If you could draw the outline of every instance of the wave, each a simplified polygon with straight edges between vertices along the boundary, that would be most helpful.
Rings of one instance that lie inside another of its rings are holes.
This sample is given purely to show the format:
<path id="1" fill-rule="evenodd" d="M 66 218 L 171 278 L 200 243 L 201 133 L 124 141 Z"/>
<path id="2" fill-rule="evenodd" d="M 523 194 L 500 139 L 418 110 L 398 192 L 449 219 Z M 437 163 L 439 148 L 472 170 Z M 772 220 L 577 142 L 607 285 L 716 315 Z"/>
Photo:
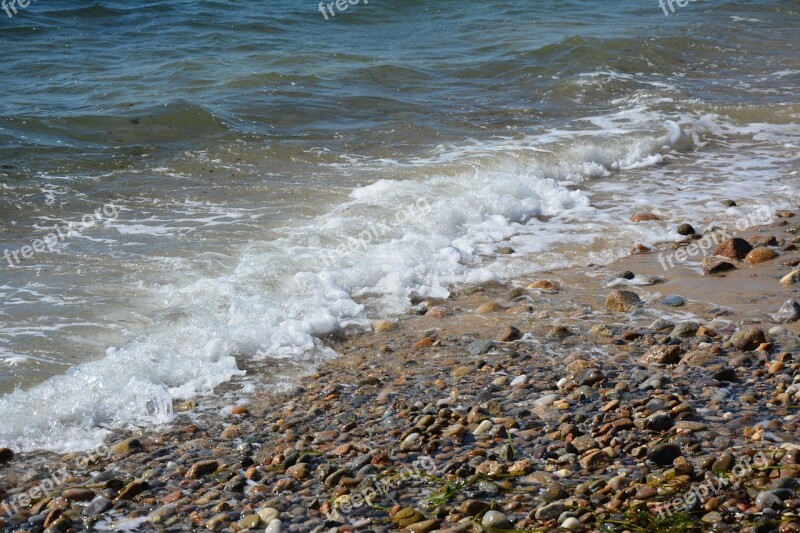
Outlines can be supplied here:
<path id="1" fill-rule="evenodd" d="M 531 247 L 520 252 L 545 251 L 565 237 L 558 228 L 596 216 L 596 210 L 582 191 L 565 187 L 558 181 L 655 163 L 666 151 L 691 148 L 693 135 L 671 122 L 662 135 L 644 135 L 613 143 L 572 142 L 554 145 L 551 157 L 518 158 L 497 152 L 491 164 L 469 171 L 438 174 L 411 180 L 381 180 L 353 190 L 348 201 L 305 225 L 284 228 L 282 238 L 249 244 L 240 250 L 237 265 L 218 277 L 198 275 L 184 286 L 164 285 L 151 287 L 169 306 L 153 319 L 156 326 L 139 340 L 118 348 L 110 348 L 103 359 L 78 366 L 29 390 L 18 390 L 0 399 L 5 424 L 0 429 L 0 444 L 23 450 L 46 448 L 62 451 L 93 446 L 114 428 L 165 423 L 172 419 L 172 400 L 210 393 L 215 387 L 243 373 L 241 368 L 256 360 L 268 366 L 284 359 L 310 370 L 325 359 L 336 355 L 319 340 L 322 335 L 351 326 L 367 327 L 371 317 L 404 313 L 421 297 L 447 297 L 453 285 L 499 280 L 497 245 L 518 235 L 538 234 Z M 529 271 L 567 265 L 562 257 L 526 263 Z M 548 238 L 539 235 L 542 216 L 547 218 Z"/>

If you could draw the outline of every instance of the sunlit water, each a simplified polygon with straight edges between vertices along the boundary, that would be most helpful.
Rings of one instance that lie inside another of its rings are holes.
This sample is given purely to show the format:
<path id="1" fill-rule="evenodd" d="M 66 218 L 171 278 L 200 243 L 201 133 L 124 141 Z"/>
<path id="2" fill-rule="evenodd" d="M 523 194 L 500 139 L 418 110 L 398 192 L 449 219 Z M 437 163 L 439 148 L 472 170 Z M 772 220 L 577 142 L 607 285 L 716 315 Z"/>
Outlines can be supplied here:
<path id="1" fill-rule="evenodd" d="M 406 312 L 416 297 L 445 296 L 457 284 L 512 279 L 541 270 L 614 260 L 636 243 L 669 239 L 678 223 L 731 222 L 766 207 L 797 205 L 800 120 L 800 6 L 796 1 L 694 2 L 666 17 L 657 2 L 492 0 L 483 2 L 384 0 L 356 4 L 326 21 L 314 2 L 82 1 L 35 2 L 10 19 L 0 12 L 2 96 L 0 100 L 0 248 L 6 253 L 0 264 L 0 444 L 19 448 L 86 448 L 114 427 L 170 421 L 173 399 L 201 395 L 253 368 L 265 369 L 246 388 L 271 390 L 334 354 L 319 337 L 347 326 L 368 326 L 371 318 Z M 632 225 L 631 214 L 655 211 L 664 222 Z M 725 197 L 738 200 L 736 209 L 722 206 Z M 511 256 L 496 253 L 509 245 L 517 251 Z"/>

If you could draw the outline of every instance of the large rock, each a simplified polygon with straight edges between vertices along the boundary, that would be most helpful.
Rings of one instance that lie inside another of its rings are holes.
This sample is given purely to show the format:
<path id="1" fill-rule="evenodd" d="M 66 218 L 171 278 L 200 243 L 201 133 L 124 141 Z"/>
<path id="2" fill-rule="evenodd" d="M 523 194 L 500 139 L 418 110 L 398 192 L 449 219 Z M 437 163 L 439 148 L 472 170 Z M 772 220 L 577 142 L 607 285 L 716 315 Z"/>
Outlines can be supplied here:
<path id="1" fill-rule="evenodd" d="M 606 301 L 606 306 L 609 310 L 621 312 L 628 312 L 630 311 L 642 303 L 640 297 L 635 292 L 620 290 L 615 290 L 608 294 Z"/>
<path id="2" fill-rule="evenodd" d="M 753 249 L 751 245 L 746 240 L 739 238 L 731 238 L 724 241 L 714 250 L 714 255 L 725 257 L 732 259 L 741 260 L 745 258 Z"/>

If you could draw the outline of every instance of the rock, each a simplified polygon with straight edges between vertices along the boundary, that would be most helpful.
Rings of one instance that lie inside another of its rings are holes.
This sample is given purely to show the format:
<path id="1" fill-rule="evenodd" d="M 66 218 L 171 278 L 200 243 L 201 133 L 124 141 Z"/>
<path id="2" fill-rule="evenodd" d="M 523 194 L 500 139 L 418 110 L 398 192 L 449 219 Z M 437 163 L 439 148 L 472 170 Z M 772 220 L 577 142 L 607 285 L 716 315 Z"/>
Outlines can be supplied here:
<path id="1" fill-rule="evenodd" d="M 724 452 L 720 457 L 713 462 L 711 469 L 714 472 L 729 472 L 733 467 L 735 463 L 735 457 L 729 452 Z"/>
<path id="2" fill-rule="evenodd" d="M 93 491 L 89 489 L 79 488 L 69 488 L 62 492 L 61 496 L 68 501 L 75 501 L 79 502 L 86 501 L 90 501 L 94 499 L 95 495 Z"/>
<path id="3" fill-rule="evenodd" d="M 693 227 L 693 226 L 687 223 L 683 223 L 685 224 L 682 224 L 677 228 L 677 232 L 681 235 L 686 236 L 693 235 L 697 233 Z"/>
<path id="4" fill-rule="evenodd" d="M 451 313 L 444 307 L 440 306 L 436 306 L 430 308 L 425 314 L 426 317 L 439 318 L 443 318 L 447 317 Z"/>
<path id="5" fill-rule="evenodd" d="M 749 263 L 758 264 L 766 262 L 777 258 L 780 255 L 772 249 L 765 247 L 760 247 L 754 249 L 748 253 L 744 260 Z"/>
<path id="6" fill-rule="evenodd" d="M 503 529 L 510 528 L 511 525 L 504 513 L 492 510 L 485 513 L 481 521 L 481 525 L 487 528 L 498 529 Z"/>
<path id="7" fill-rule="evenodd" d="M 670 416 L 666 414 L 660 413 L 655 413 L 646 419 L 645 428 L 649 430 L 656 431 L 665 431 L 673 427 L 674 422 Z"/>
<path id="8" fill-rule="evenodd" d="M 433 338 L 429 337 L 425 337 L 415 342 L 413 346 L 418 348 L 422 347 L 426 347 L 434 345 L 436 341 Z"/>
<path id="9" fill-rule="evenodd" d="M 636 223 L 647 221 L 658 221 L 662 219 L 655 214 L 645 213 L 640 213 L 638 214 L 634 214 L 631 218 L 632 221 Z"/>
<path id="10" fill-rule="evenodd" d="M 83 516 L 89 517 L 99 515 L 112 508 L 114 503 L 110 500 L 102 497 L 97 497 L 90 502 L 82 511 Z"/>
<path id="11" fill-rule="evenodd" d="M 704 258 L 701 264 L 704 276 L 714 275 L 732 271 L 737 269 L 735 265 L 729 262 L 711 257 Z"/>
<path id="12" fill-rule="evenodd" d="M 733 207 L 737 206 L 737 203 L 735 201 L 731 200 L 727 199 L 729 200 L 724 200 L 721 202 L 723 206 L 728 207 Z"/>
<path id="13" fill-rule="evenodd" d="M 459 509 L 461 513 L 467 516 L 476 516 L 486 511 L 489 507 L 488 503 L 480 500 L 468 499 L 461 504 Z"/>
<path id="14" fill-rule="evenodd" d="M 573 380 L 580 386 L 586 385 L 590 386 L 603 380 L 604 379 L 604 375 L 599 369 L 590 367 L 591 368 L 585 368 L 578 371 L 573 375 Z"/>
<path id="15" fill-rule="evenodd" d="M 582 456 L 579 462 L 582 466 L 588 470 L 596 470 L 606 465 L 611 460 L 603 451 L 597 450 L 593 450 Z"/>
<path id="16" fill-rule="evenodd" d="M 772 484 L 770 488 L 774 490 L 779 489 L 784 489 L 795 490 L 800 489 L 800 480 L 790 477 L 785 477 L 777 478 Z"/>
<path id="17" fill-rule="evenodd" d="M 674 323 L 668 320 L 662 319 L 656 319 L 648 328 L 657 331 L 661 331 L 674 328 Z"/>
<path id="18" fill-rule="evenodd" d="M 724 241 L 714 250 L 713 255 L 724 257 L 731 259 L 740 260 L 744 259 L 753 249 L 751 245 L 745 240 L 741 238 L 735 237 Z"/>
<path id="19" fill-rule="evenodd" d="M 674 339 L 694 336 L 701 326 L 696 322 L 688 321 L 677 324 L 671 333 L 670 332 L 670 337 Z"/>
<path id="20" fill-rule="evenodd" d="M 606 308 L 613 311 L 623 312 L 627 313 L 642 303 L 640 297 L 635 292 L 620 290 L 614 290 L 607 296 L 606 303 Z"/>
<path id="21" fill-rule="evenodd" d="M 780 281 L 783 284 L 789 285 L 797 283 L 800 279 L 800 268 L 784 276 Z"/>
<path id="22" fill-rule="evenodd" d="M 760 345 L 766 342 L 766 337 L 763 331 L 758 328 L 751 328 L 747 330 L 741 330 L 735 333 L 730 339 L 730 343 L 736 348 L 743 351 L 753 351 Z"/>
<path id="23" fill-rule="evenodd" d="M 637 243 L 631 250 L 630 254 L 633 255 L 648 254 L 654 252 L 651 248 L 641 243 Z"/>
<path id="24" fill-rule="evenodd" d="M 250 514 L 243 517 L 237 524 L 243 529 L 253 529 L 259 526 L 261 522 L 261 517 L 257 514 Z"/>
<path id="25" fill-rule="evenodd" d="M 590 450 L 598 448 L 599 446 L 597 442 L 593 437 L 586 435 L 575 438 L 571 442 L 572 446 L 574 446 L 577 451 L 581 455 Z"/>
<path id="26" fill-rule="evenodd" d="M 415 523 L 425 520 L 424 515 L 418 511 L 412 508 L 404 508 L 397 512 L 392 518 L 392 522 L 403 528 Z"/>
<path id="27" fill-rule="evenodd" d="M 390 321 L 385 320 L 381 321 L 377 321 L 373 323 L 373 330 L 376 332 L 388 332 L 392 331 L 396 329 L 396 323 Z"/>
<path id="28" fill-rule="evenodd" d="M 507 247 L 501 247 L 497 249 L 497 253 L 500 255 L 510 255 L 515 253 L 515 249 L 511 247 L 505 246 Z"/>
<path id="29" fill-rule="evenodd" d="M 559 517 L 559 516 L 570 508 L 564 503 L 559 501 L 548 504 L 538 508 L 535 513 L 535 518 L 538 520 L 553 520 Z"/>
<path id="30" fill-rule="evenodd" d="M 428 533 L 436 530 L 442 522 L 438 519 L 431 519 L 414 523 L 406 527 L 404 530 L 413 533 Z"/>
<path id="31" fill-rule="evenodd" d="M 116 498 L 117 501 L 127 500 L 131 500 L 138 495 L 144 491 L 150 489 L 149 485 L 145 482 L 141 481 L 132 481 L 125 486 L 118 494 Z"/>
<path id="32" fill-rule="evenodd" d="M 758 494 L 755 500 L 755 506 L 761 510 L 768 509 L 774 509 L 778 510 L 783 508 L 783 503 L 780 498 L 773 493 L 764 491 Z"/>
<path id="33" fill-rule="evenodd" d="M 261 509 L 257 512 L 261 520 L 264 524 L 268 524 L 280 517 L 280 514 L 278 510 L 272 507 L 266 507 Z"/>
<path id="34" fill-rule="evenodd" d="M 515 327 L 511 326 L 506 326 L 500 330 L 496 336 L 496 340 L 502 342 L 508 342 L 517 340 L 522 338 L 522 332 Z"/>
<path id="35" fill-rule="evenodd" d="M 641 363 L 649 364 L 673 365 L 678 363 L 680 359 L 681 351 L 679 346 L 672 345 L 668 346 L 661 345 L 653 348 L 639 359 Z"/>
<path id="36" fill-rule="evenodd" d="M 185 479 L 196 479 L 203 477 L 216 471 L 219 466 L 216 460 L 203 460 L 193 464 L 185 474 Z"/>
<path id="37" fill-rule="evenodd" d="M 141 450 L 142 448 L 141 442 L 138 439 L 132 438 L 123 441 L 115 445 L 111 449 L 112 453 L 117 454 L 129 454 Z"/>
<path id="38" fill-rule="evenodd" d="M 12 450 L 8 448 L 0 448 L 0 464 L 5 463 L 6 463 L 12 460 L 14 456 L 14 454 Z"/>
<path id="39" fill-rule="evenodd" d="M 494 345 L 493 341 L 485 340 L 475 340 L 469 344 L 467 350 L 470 356 L 478 356 L 483 355 L 487 353 L 493 349 Z"/>
<path id="40" fill-rule="evenodd" d="M 555 293 L 560 290 L 560 286 L 557 282 L 550 280 L 539 280 L 528 285 L 527 289 L 537 289 L 549 293 Z"/>
<path id="41" fill-rule="evenodd" d="M 311 473 L 309 465 L 305 463 L 299 463 L 289 467 L 286 471 L 286 474 L 293 478 L 297 480 L 301 480 L 309 477 Z"/>
<path id="42" fill-rule="evenodd" d="M 791 218 L 795 216 L 795 213 L 791 211 L 785 210 L 778 210 L 780 211 L 776 211 L 776 216 L 779 218 Z"/>
<path id="43" fill-rule="evenodd" d="M 681 456 L 681 448 L 676 444 L 666 443 L 657 445 L 650 449 L 648 453 L 648 458 L 657 465 L 666 466 L 671 466 L 674 460 Z"/>
<path id="44" fill-rule="evenodd" d="M 663 299 L 660 304 L 675 307 L 679 307 L 685 305 L 686 301 L 682 296 L 678 295 L 672 295 Z"/>
<path id="45" fill-rule="evenodd" d="M 634 498 L 638 500 L 645 500 L 653 498 L 658 495 L 657 490 L 647 485 L 644 485 L 635 493 Z"/>
<path id="46" fill-rule="evenodd" d="M 265 533 L 286 533 L 286 528 L 282 522 L 277 519 L 273 519 L 268 525 L 265 530 Z"/>
<path id="47" fill-rule="evenodd" d="M 487 314 L 500 311 L 504 309 L 503 307 L 495 302 L 491 302 L 483 304 L 476 309 L 476 313 L 481 314 Z"/>
<path id="48" fill-rule="evenodd" d="M 738 378 L 735 369 L 730 367 L 725 367 L 713 373 L 712 378 L 717 381 L 724 382 L 734 382 L 738 380 Z"/>
<path id="49" fill-rule="evenodd" d="M 560 525 L 561 528 L 569 530 L 577 530 L 582 528 L 582 524 L 577 518 L 573 517 L 566 517 Z"/>
<path id="50" fill-rule="evenodd" d="M 773 317 L 773 321 L 780 323 L 791 323 L 800 320 L 800 303 L 792 300 L 788 300 Z"/>

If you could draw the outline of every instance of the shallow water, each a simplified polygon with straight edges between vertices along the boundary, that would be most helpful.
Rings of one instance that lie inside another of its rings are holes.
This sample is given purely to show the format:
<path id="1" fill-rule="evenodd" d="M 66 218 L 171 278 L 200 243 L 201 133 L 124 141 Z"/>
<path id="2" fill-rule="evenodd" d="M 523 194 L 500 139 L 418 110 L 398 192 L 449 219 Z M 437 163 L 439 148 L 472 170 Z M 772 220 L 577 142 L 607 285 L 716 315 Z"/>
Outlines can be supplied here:
<path id="1" fill-rule="evenodd" d="M 326 21 L 313 2 L 92 2 L 47 0 L 0 20 L 4 93 L 0 103 L 0 248 L 7 252 L 0 269 L 0 444 L 26 449 L 87 447 L 112 427 L 169 421 L 172 400 L 207 393 L 248 368 L 267 368 L 247 389 L 274 388 L 333 354 L 318 337 L 347 326 L 368 326 L 370 318 L 405 312 L 416 298 L 446 296 L 454 285 L 516 278 L 541 270 L 614 260 L 636 243 L 667 240 L 680 222 L 731 224 L 767 205 L 771 209 L 797 204 L 800 62 L 797 52 L 800 5 L 795 1 L 697 2 L 666 17 L 657 2 L 521 1 L 454 2 L 380 1 L 358 4 Z M 58 229 L 65 235 L 20 261 L 22 248 Z M 632 225 L 631 213 L 655 211 L 664 222 Z M 99 208 L 102 214 L 89 226 L 81 221 Z M 736 209 L 720 205 L 724 197 L 738 200 Z M 507 245 L 517 250 L 511 256 L 496 253 Z"/>

